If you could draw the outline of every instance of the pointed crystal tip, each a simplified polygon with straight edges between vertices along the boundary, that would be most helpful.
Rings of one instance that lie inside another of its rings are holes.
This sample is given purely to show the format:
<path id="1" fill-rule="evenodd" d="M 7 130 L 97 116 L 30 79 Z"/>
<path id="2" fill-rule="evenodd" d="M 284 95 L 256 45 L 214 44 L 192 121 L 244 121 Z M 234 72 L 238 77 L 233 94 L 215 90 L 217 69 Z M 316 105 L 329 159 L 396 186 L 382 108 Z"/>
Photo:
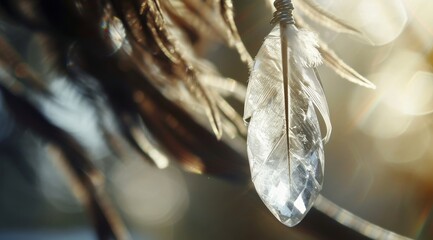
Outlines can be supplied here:
<path id="1" fill-rule="evenodd" d="M 290 183 L 286 166 L 286 171 L 282 170 L 285 166 L 278 166 L 277 161 L 270 161 L 270 164 L 264 164 L 260 166 L 253 166 L 255 174 L 253 180 L 255 187 L 260 197 L 267 207 L 278 220 L 287 226 L 292 227 L 296 225 L 302 220 L 313 205 L 321 189 L 321 183 L 323 180 L 321 158 L 317 154 L 313 154 L 303 161 L 311 163 L 309 166 L 305 164 L 298 159 L 292 157 L 292 161 L 293 166 L 291 176 L 292 184 Z"/>
<path id="2" fill-rule="evenodd" d="M 252 176 L 252 180 L 260 197 L 276 218 L 284 224 L 291 227 L 299 223 L 311 208 L 321 189 L 323 184 L 324 158 L 323 143 L 321 138 L 319 125 L 312 102 L 308 102 L 305 111 L 293 110 L 292 121 L 297 126 L 290 129 L 290 155 L 288 155 L 286 140 L 288 140 L 283 130 L 284 121 L 276 121 L 280 116 L 269 108 L 260 109 L 255 111 L 249 126 L 248 145 L 248 155 Z"/>

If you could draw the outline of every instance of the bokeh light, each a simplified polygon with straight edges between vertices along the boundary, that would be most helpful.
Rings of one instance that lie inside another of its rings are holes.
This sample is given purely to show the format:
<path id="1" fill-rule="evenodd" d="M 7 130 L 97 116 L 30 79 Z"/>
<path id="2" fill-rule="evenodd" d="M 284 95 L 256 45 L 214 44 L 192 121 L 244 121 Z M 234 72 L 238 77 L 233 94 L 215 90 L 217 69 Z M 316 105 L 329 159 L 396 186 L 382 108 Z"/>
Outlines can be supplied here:
<path id="1" fill-rule="evenodd" d="M 324 1 L 322 0 L 321 3 L 325 6 L 334 14 L 341 19 L 354 26 L 362 32 L 363 36 L 370 44 L 378 46 L 388 44 L 395 40 L 402 32 L 408 22 L 408 18 L 404 4 L 402 0 L 377 1 L 373 0 L 362 0 L 340 1 Z"/>
<path id="2" fill-rule="evenodd" d="M 183 177 L 179 170 L 173 167 L 162 170 L 158 169 L 143 162 L 139 159 L 132 160 L 130 159 L 124 164 L 119 164 L 115 167 L 112 180 L 115 187 L 115 197 L 118 201 L 126 215 L 137 224 L 143 226 L 161 226 L 172 225 L 182 217 L 186 210 L 189 204 L 189 197 Z"/>

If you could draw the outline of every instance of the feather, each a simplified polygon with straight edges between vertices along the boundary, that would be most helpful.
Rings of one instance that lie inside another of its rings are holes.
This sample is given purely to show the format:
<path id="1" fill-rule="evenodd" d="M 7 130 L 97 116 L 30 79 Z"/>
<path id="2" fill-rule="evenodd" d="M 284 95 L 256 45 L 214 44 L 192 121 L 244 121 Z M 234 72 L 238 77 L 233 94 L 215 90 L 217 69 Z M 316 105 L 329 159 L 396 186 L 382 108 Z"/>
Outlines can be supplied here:
<path id="1" fill-rule="evenodd" d="M 139 14 L 145 17 L 148 28 L 151 32 L 155 41 L 161 50 L 174 64 L 178 64 L 180 62 L 180 58 L 179 53 L 175 44 L 166 26 L 164 17 L 158 0 L 141 0 Z"/>
<path id="2" fill-rule="evenodd" d="M 209 27 L 207 28 L 212 28 L 215 33 L 226 42 L 227 45 L 236 49 L 241 57 L 241 60 L 250 66 L 252 63 L 252 58 L 249 54 L 244 45 L 240 37 L 238 32 L 234 21 L 233 6 L 231 0 L 223 0 L 211 1 L 207 3 L 205 1 L 197 0 L 182 0 L 186 8 L 188 8 L 192 14 L 194 14 L 198 16 L 197 20 L 202 21 Z M 189 18 L 188 14 L 187 16 Z"/>
<path id="3" fill-rule="evenodd" d="M 242 154 L 237 151 L 233 150 L 233 146 L 229 145 L 223 141 L 218 141 L 208 130 L 204 128 L 193 119 L 191 115 L 186 112 L 175 103 L 169 100 L 151 84 L 147 81 L 139 81 L 139 86 L 143 91 L 143 99 L 140 103 L 140 113 L 150 133 L 154 136 L 157 141 L 162 143 L 165 147 L 179 163 L 184 169 L 196 173 L 205 173 L 233 181 L 237 181 L 242 183 L 246 182 L 249 177 L 244 160 L 245 158 Z"/>
<path id="4" fill-rule="evenodd" d="M 321 63 L 321 58 L 317 48 L 317 41 L 313 33 L 303 30 L 299 31 L 294 25 L 287 26 L 288 51 L 289 67 L 288 102 L 285 102 L 285 97 L 283 83 L 280 31 L 278 24 L 268 36 L 256 57 L 250 76 L 245 104 L 244 120 L 248 125 L 248 135 L 247 144 L 252 178 L 256 189 L 265 204 L 276 217 L 283 223 L 289 226 L 293 226 L 299 223 L 313 204 L 323 184 L 323 163 L 324 159 L 323 146 L 317 114 L 314 107 L 316 107 L 327 124 L 326 140 L 329 136 L 331 129 L 327 104 L 320 84 L 314 73 L 314 68 Z M 289 121 L 285 117 L 285 106 L 289 107 Z"/>
<path id="5" fill-rule="evenodd" d="M 189 39 L 194 45 L 198 45 L 200 48 L 200 44 L 204 42 L 219 40 L 220 42 L 223 38 L 206 22 L 199 16 L 186 7 L 182 0 L 170 0 L 168 1 L 163 1 L 162 5 L 167 14 L 173 22 L 187 33 Z M 210 39 L 210 36 L 214 36 L 215 38 Z"/>
<path id="6" fill-rule="evenodd" d="M 182 51 L 178 46 L 166 27 L 164 27 L 164 17 L 161 11 L 159 1 L 155 0 L 145 1 L 141 0 L 141 4 L 140 15 L 147 16 L 147 24 L 157 41 L 158 45 L 164 53 L 175 65 L 179 65 L 180 67 L 179 71 L 184 73 L 179 73 L 186 87 L 191 93 L 204 107 L 213 131 L 218 139 L 220 139 L 222 135 L 221 120 L 220 114 L 216 104 L 210 93 L 203 86 L 199 81 L 197 76 L 197 72 L 181 51 Z M 152 26 L 151 22 L 155 22 Z"/>
<path id="7" fill-rule="evenodd" d="M 120 18 L 126 27 L 132 30 L 132 36 L 135 42 L 130 44 L 133 50 L 128 53 L 148 76 L 152 75 L 152 80 L 157 84 L 163 84 L 170 88 L 170 85 L 177 81 L 181 81 L 189 92 L 200 104 L 203 108 L 208 118 L 213 131 L 218 139 L 222 136 L 221 118 L 219 110 L 213 97 L 198 79 L 198 72 L 191 60 L 188 45 L 184 46 L 184 42 L 175 34 L 177 30 L 172 24 L 166 22 L 170 20 L 163 12 L 160 1 L 156 0 L 141 0 L 135 5 L 128 1 L 113 0 L 114 5 L 120 8 L 122 15 Z M 165 65 L 166 69 L 157 69 L 161 65 Z M 155 66 L 147 63 L 155 61 Z M 143 65 L 143 60 L 148 62 Z"/>
<path id="8" fill-rule="evenodd" d="M 364 77 L 355 70 L 348 65 L 331 49 L 325 43 L 321 42 L 318 49 L 322 55 L 327 66 L 329 66 L 336 73 L 343 78 L 351 82 L 370 89 L 376 89 L 376 85 Z"/>
<path id="9" fill-rule="evenodd" d="M 232 123 L 233 125 L 236 129 L 239 135 L 245 137 L 247 133 L 247 132 L 246 128 L 242 120 L 242 118 L 238 113 L 224 98 L 217 94 L 215 94 L 216 101 L 219 108 L 223 114 L 226 118 L 228 122 Z"/>
<path id="10" fill-rule="evenodd" d="M 239 34 L 234 20 L 233 5 L 232 1 L 230 0 L 220 0 L 221 12 L 221 14 L 227 26 L 231 33 L 232 44 L 236 49 L 238 52 L 240 56 L 242 61 L 248 64 L 248 66 L 251 66 L 253 62 L 252 58 L 245 47 L 241 39 Z"/>
<path id="11" fill-rule="evenodd" d="M 375 84 L 371 82 L 356 71 L 343 61 L 333 50 L 329 48 L 327 44 L 318 37 L 318 50 L 321 54 L 323 58 L 325 64 L 329 67 L 336 73 L 343 78 L 353 83 L 369 88 L 374 89 L 376 88 Z M 310 29 L 311 28 L 302 18 L 295 16 L 296 21 L 296 25 L 302 28 Z"/>
<path id="12" fill-rule="evenodd" d="M 192 91 L 197 95 L 192 95 L 195 97 L 201 102 L 204 103 L 206 115 L 207 115 L 211 125 L 213 131 L 219 140 L 222 136 L 222 126 L 220 112 L 214 99 L 210 92 L 205 88 L 203 86 L 199 81 L 197 77 L 197 74 L 193 68 L 189 68 L 191 69 L 187 69 L 187 73 L 189 73 L 186 79 L 186 85 L 190 91 Z"/>
<path id="13" fill-rule="evenodd" d="M 219 95 L 226 97 L 232 97 L 238 101 L 243 103 L 245 99 L 246 89 L 246 87 L 242 84 L 235 80 L 230 78 L 225 78 L 220 76 L 214 75 L 209 75 L 211 76 L 206 76 L 202 81 L 204 85 L 217 91 Z"/>
<path id="14" fill-rule="evenodd" d="M 328 28 L 333 31 L 347 33 L 355 35 L 363 35 L 360 31 L 353 27 L 347 24 L 322 8 L 313 0 L 293 0 L 296 5 L 299 6 L 300 11 L 304 13 L 311 19 L 323 26 Z"/>

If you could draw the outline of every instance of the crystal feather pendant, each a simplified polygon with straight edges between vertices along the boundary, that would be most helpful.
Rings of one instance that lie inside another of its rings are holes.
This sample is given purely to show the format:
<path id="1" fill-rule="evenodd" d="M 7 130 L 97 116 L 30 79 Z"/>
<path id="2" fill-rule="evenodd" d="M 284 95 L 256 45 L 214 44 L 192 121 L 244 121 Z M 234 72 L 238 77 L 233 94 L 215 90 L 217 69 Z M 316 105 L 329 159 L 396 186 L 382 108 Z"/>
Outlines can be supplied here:
<path id="1" fill-rule="evenodd" d="M 312 206 L 322 187 L 324 168 L 324 156 L 323 143 L 329 139 L 331 130 L 328 107 L 321 84 L 318 80 L 315 67 L 321 64 L 321 56 L 317 49 L 317 41 L 314 33 L 303 30 L 299 30 L 294 26 L 291 14 L 293 7 L 290 1 L 278 0 L 274 3 L 277 9 L 274 19 L 279 22 L 265 40 L 255 59 L 249 80 L 245 104 L 244 119 L 248 126 L 248 155 L 253 183 L 259 196 L 271 212 L 279 221 L 288 226 L 293 226 L 299 223 L 305 216 Z M 322 117 L 327 129 L 326 137 L 322 139 L 318 117 L 318 113 Z"/>

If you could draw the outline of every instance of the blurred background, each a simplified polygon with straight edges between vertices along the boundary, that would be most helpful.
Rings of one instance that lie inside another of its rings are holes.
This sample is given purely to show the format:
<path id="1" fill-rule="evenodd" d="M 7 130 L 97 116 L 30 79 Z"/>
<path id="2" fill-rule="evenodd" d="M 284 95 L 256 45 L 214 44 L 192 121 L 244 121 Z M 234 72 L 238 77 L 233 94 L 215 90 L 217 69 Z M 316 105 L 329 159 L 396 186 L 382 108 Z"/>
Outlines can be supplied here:
<path id="1" fill-rule="evenodd" d="M 363 38 L 339 34 L 322 28 L 313 22 L 309 22 L 326 42 L 349 64 L 378 86 L 376 90 L 367 89 L 345 81 L 325 66 L 319 67 L 331 114 L 333 134 L 326 148 L 325 181 L 322 194 L 336 204 L 373 223 L 411 238 L 433 239 L 433 2 L 429 0 L 350 0 L 346 1 L 320 0 L 319 4 L 340 18 L 363 32 Z M 100 140 L 100 134 L 97 130 L 94 111 L 77 98 L 77 93 L 69 89 L 66 82 L 59 80 L 54 85 L 66 107 L 53 104 L 43 106 L 43 111 L 52 115 L 57 124 L 70 130 L 73 135 L 84 142 L 108 180 L 107 190 L 117 206 L 135 239 L 318 239 L 322 238 L 281 225 L 268 211 L 256 194 L 251 184 L 246 186 L 207 176 L 184 172 L 175 165 L 159 170 L 145 163 L 132 151 L 124 161 L 118 161 Z M 5 110 L 0 96 L 0 239 L 94 239 L 95 235 L 82 207 L 72 194 L 64 177 L 58 172 L 43 142 L 16 126 Z M 234 4 L 237 24 L 242 38 L 251 55 L 256 54 L 265 36 L 269 33 L 272 10 L 265 0 L 235 0 Z M 216 65 L 222 74 L 246 84 L 249 70 L 239 59 L 236 52 L 216 43 L 206 47 L 206 54 Z M 30 59 L 37 61 L 38 52 L 30 45 L 23 46 Z M 242 111 L 241 104 L 237 110 Z"/>

